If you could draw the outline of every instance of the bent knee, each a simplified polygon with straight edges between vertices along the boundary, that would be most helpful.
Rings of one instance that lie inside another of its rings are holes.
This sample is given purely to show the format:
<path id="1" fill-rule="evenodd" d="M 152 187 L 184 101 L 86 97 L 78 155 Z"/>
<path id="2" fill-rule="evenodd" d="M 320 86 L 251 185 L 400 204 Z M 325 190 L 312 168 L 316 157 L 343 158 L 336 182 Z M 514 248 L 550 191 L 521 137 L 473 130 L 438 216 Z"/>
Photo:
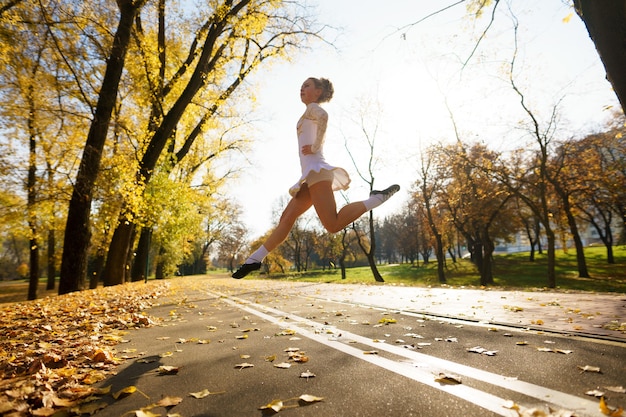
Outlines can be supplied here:
<path id="1" fill-rule="evenodd" d="M 332 234 L 340 232 L 342 229 L 343 231 L 343 227 L 339 227 L 338 225 L 332 224 L 323 224 L 324 228 L 330 233 L 332 233 Z"/>

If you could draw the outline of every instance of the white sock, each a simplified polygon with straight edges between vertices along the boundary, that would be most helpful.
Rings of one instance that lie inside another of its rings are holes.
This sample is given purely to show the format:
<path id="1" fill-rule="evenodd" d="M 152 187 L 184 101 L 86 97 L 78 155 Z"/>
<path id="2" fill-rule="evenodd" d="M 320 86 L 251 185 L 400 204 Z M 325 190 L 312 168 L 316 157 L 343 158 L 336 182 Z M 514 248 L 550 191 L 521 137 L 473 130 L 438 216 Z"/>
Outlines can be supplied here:
<path id="1" fill-rule="evenodd" d="M 366 211 L 369 211 L 379 206 L 385 201 L 382 194 L 375 194 L 371 196 L 368 199 L 363 201 L 364 204 L 366 208 Z"/>
<path id="2" fill-rule="evenodd" d="M 245 262 L 247 264 L 254 263 L 258 263 L 262 262 L 264 258 L 268 255 L 268 251 L 263 244 L 256 251 L 251 254 Z"/>

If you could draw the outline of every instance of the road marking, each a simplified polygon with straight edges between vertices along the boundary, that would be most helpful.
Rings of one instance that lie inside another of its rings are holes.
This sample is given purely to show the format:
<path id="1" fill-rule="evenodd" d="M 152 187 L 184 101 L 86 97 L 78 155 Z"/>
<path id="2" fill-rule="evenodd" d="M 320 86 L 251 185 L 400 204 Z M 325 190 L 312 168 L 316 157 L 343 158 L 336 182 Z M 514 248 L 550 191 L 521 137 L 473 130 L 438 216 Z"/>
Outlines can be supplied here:
<path id="1" fill-rule="evenodd" d="M 485 371 L 455 362 L 435 357 L 384 343 L 376 343 L 371 339 L 331 326 L 326 326 L 311 320 L 273 308 L 254 303 L 247 300 L 213 291 L 206 291 L 220 297 L 222 301 L 282 327 L 288 327 L 301 335 L 332 348 L 416 381 L 456 396 L 502 416 L 519 416 L 516 411 L 506 408 L 507 400 L 465 385 L 448 385 L 436 383 L 433 373 L 447 370 L 455 374 L 459 374 L 537 399 L 544 403 L 548 403 L 564 409 L 575 411 L 578 417 L 602 416 L 597 403 L 586 399 L 526 382 L 513 378 Z M 341 339 L 349 340 L 414 361 L 420 368 L 406 363 L 390 360 L 377 355 L 365 355 L 362 350 L 341 342 Z M 341 338 L 331 339 L 326 335 L 301 327 L 304 326 L 316 329 L 335 329 Z M 285 317 L 298 324 L 284 322 L 270 314 Z"/>

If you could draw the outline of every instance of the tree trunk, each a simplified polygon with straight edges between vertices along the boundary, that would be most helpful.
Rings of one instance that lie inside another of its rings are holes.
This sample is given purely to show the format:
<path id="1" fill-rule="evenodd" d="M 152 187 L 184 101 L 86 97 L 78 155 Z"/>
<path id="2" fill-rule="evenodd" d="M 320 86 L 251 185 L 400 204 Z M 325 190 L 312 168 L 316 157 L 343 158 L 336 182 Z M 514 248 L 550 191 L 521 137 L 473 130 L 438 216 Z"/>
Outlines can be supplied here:
<path id="1" fill-rule="evenodd" d="M 445 256 L 443 248 L 443 240 L 441 234 L 437 233 L 435 236 L 436 240 L 436 256 L 438 265 L 437 270 L 438 279 L 440 283 L 446 283 L 445 270 Z"/>
<path id="2" fill-rule="evenodd" d="M 66 223 L 59 289 L 59 295 L 83 289 L 87 269 L 88 251 L 91 237 L 90 224 L 91 205 L 95 182 L 99 172 L 104 145 L 108 134 L 109 125 L 116 100 L 135 17 L 143 5 L 145 1 L 123 0 L 117 0 L 120 10 L 120 17 L 113 41 L 92 123 L 87 137 L 70 202 Z"/>
<path id="3" fill-rule="evenodd" d="M 568 202 L 564 204 L 564 208 L 566 215 L 570 228 L 570 232 L 574 241 L 575 248 L 576 252 L 577 262 L 579 277 L 584 278 L 588 278 L 590 277 L 586 263 L 583 244 L 580 235 L 575 219 Z"/>
<path id="4" fill-rule="evenodd" d="M 28 300 L 33 300 L 37 298 L 37 293 L 39 277 L 39 252 L 37 232 L 37 216 L 35 211 L 35 207 L 37 198 L 37 181 L 36 172 L 37 168 L 36 153 L 36 149 L 37 139 L 34 124 L 35 111 L 34 104 L 32 100 L 32 87 L 28 98 L 30 110 L 28 119 L 29 131 L 29 163 L 27 183 L 27 192 L 28 222 L 30 235 L 29 244 L 29 275 Z"/>
<path id="5" fill-rule="evenodd" d="M 150 244 L 152 232 L 152 229 L 148 227 L 144 227 L 141 231 L 139 241 L 137 245 L 136 255 L 131 270 L 131 282 L 146 280 L 148 276 Z"/>
<path id="6" fill-rule="evenodd" d="M 626 2 L 622 1 L 574 0 L 575 10 L 583 21 L 605 68 L 608 80 L 612 85 L 622 107 L 626 112 L 626 45 L 624 41 L 626 37 Z"/>
<path id="7" fill-rule="evenodd" d="M 553 231 L 550 226 L 546 226 L 545 229 L 548 244 L 547 253 L 548 270 L 547 283 L 548 288 L 556 288 L 556 272 L 555 270 L 556 266 L 555 247 L 556 240 L 555 235 Z"/>
<path id="8" fill-rule="evenodd" d="M 56 236 L 54 228 L 52 228 L 48 231 L 47 248 L 47 283 L 46 290 L 52 290 L 55 288 L 56 268 L 55 261 L 56 263 Z"/>
<path id="9" fill-rule="evenodd" d="M 103 282 L 105 286 L 109 286 L 121 284 L 125 281 L 125 272 L 130 245 L 135 225 L 130 222 L 120 222 L 114 233 L 109 249 L 105 266 L 102 275 Z"/>

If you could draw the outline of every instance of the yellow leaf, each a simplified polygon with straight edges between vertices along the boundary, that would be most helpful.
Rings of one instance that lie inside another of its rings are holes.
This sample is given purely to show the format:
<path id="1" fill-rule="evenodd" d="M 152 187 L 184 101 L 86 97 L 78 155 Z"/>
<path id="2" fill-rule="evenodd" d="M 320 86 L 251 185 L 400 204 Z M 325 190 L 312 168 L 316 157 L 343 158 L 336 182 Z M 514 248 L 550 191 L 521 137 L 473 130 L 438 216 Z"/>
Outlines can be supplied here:
<path id="1" fill-rule="evenodd" d="M 573 15 L 573 13 L 570 13 L 562 19 L 562 22 L 565 23 L 569 23 Z"/>
<path id="2" fill-rule="evenodd" d="M 111 396 L 115 399 L 123 398 L 132 394 L 137 391 L 137 387 L 135 386 L 128 386 L 115 393 Z"/>
<path id="3" fill-rule="evenodd" d="M 607 405 L 604 399 L 605 398 L 601 396 L 599 406 L 600 410 L 603 414 L 608 416 L 611 417 L 622 417 L 623 415 L 623 410 L 621 407 L 617 409 L 612 408 Z"/>
<path id="4" fill-rule="evenodd" d="M 273 400 L 272 402 L 263 406 L 259 407 L 260 410 L 266 410 L 270 409 L 277 413 L 283 408 L 283 404 L 282 400 Z"/>

